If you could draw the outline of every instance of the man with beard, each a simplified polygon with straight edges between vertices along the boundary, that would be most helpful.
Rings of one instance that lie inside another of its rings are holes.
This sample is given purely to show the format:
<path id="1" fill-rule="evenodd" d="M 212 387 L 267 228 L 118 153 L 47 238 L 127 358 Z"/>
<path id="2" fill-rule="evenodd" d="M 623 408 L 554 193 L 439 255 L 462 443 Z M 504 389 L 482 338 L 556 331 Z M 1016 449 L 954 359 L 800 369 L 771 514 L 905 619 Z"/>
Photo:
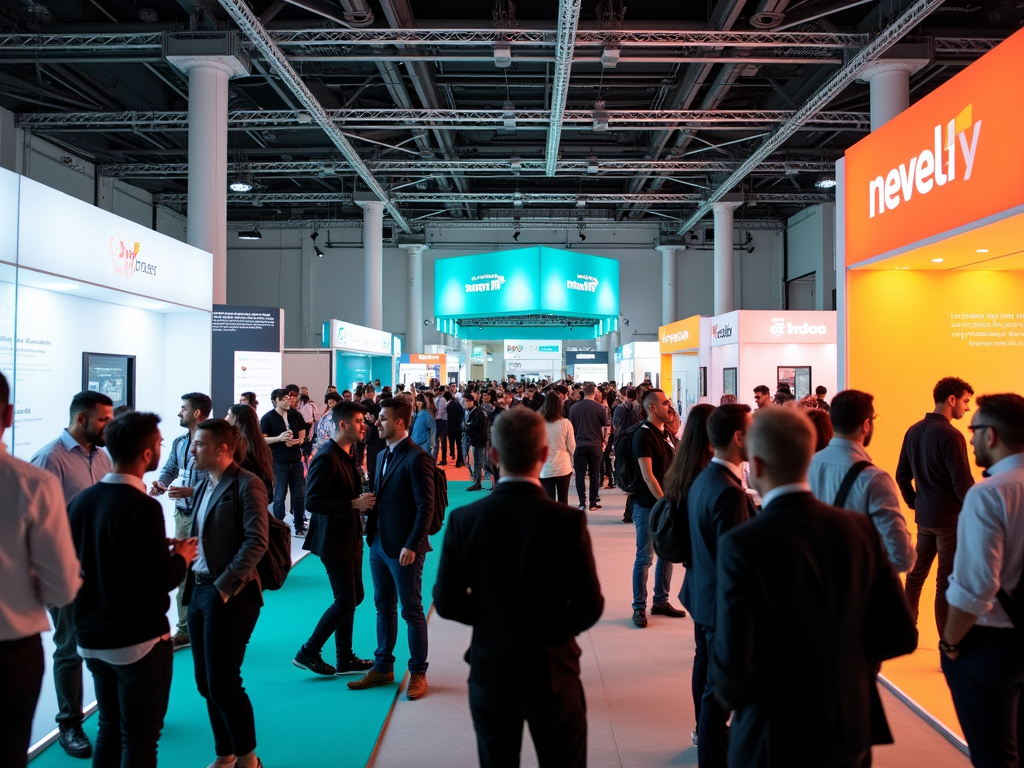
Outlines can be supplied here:
<path id="1" fill-rule="evenodd" d="M 916 553 L 900 507 L 897 487 L 893 479 L 882 469 L 872 464 L 866 449 L 870 444 L 873 434 L 875 415 L 872 395 L 862 391 L 846 390 L 833 397 L 830 415 L 835 433 L 828 446 L 814 455 L 809 470 L 808 481 L 815 496 L 822 502 L 868 515 L 882 538 L 890 561 L 897 572 L 906 572 L 915 565 Z"/>
<path id="2" fill-rule="evenodd" d="M 158 496 L 166 492 L 175 502 L 174 511 L 175 539 L 186 540 L 190 535 L 194 505 L 194 490 L 207 476 L 207 472 L 197 470 L 194 465 L 194 457 L 190 450 L 197 425 L 208 418 L 212 409 L 212 399 L 203 393 L 193 392 L 182 395 L 179 413 L 179 425 L 188 431 L 172 441 L 170 454 L 157 480 L 152 483 L 149 492 L 151 496 Z M 187 625 L 187 611 L 182 603 L 183 589 L 179 588 L 176 597 L 178 621 L 173 641 L 174 651 L 190 645 Z"/>
<path id="3" fill-rule="evenodd" d="M 74 395 L 70 408 L 70 424 L 59 437 L 39 450 L 31 459 L 31 463 L 56 475 L 61 482 L 66 503 L 70 504 L 79 493 L 102 480 L 112 469 L 112 463 L 107 453 L 101 449 L 104 445 L 103 430 L 113 417 L 113 401 L 104 394 L 86 390 Z M 56 719 L 60 732 L 58 742 L 71 757 L 87 758 L 92 755 L 92 745 L 82 729 L 84 717 L 82 706 L 82 658 L 78 655 L 74 627 L 74 604 L 49 608 L 54 627 L 53 675 L 59 709 Z"/>

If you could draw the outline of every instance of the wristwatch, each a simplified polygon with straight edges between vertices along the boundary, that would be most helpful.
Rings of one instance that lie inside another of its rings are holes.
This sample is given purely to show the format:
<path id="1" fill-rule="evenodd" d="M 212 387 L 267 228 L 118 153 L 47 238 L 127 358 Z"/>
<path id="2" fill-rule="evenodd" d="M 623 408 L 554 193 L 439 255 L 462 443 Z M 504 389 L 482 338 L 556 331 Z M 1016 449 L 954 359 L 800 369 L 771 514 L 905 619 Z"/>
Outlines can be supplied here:
<path id="1" fill-rule="evenodd" d="M 940 650 L 948 655 L 955 653 L 959 650 L 959 646 L 950 644 L 944 639 L 940 639 L 939 646 Z"/>

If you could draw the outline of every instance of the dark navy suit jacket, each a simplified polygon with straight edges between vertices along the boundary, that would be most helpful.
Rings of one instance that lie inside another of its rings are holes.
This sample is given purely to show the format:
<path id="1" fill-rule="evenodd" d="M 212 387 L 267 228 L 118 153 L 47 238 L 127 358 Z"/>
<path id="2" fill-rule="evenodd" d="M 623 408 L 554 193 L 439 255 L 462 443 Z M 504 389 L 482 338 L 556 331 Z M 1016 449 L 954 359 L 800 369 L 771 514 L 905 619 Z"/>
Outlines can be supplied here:
<path id="1" fill-rule="evenodd" d="M 393 455 L 388 459 L 386 469 L 383 473 L 386 448 L 378 455 L 376 470 L 372 479 L 377 501 L 367 518 L 366 539 L 370 545 L 379 534 L 384 552 L 390 558 L 398 558 L 403 547 L 420 554 L 429 551 L 428 527 L 433 516 L 435 470 L 433 457 L 406 437 L 394 446 Z"/>

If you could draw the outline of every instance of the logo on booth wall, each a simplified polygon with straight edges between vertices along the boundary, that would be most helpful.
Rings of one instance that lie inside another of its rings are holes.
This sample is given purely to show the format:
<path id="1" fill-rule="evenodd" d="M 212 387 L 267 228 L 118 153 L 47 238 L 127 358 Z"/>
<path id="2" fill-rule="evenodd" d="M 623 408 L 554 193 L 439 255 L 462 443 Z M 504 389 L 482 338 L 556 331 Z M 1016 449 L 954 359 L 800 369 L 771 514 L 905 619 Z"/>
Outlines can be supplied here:
<path id="1" fill-rule="evenodd" d="M 520 345 L 507 345 L 506 352 L 509 353 L 521 353 L 524 349 L 524 345 L 518 344 Z"/>
<path id="2" fill-rule="evenodd" d="M 921 196 L 958 179 L 957 158 L 959 154 L 963 162 L 962 180 L 969 181 L 972 175 L 983 121 L 973 121 L 972 104 L 968 104 L 955 118 L 950 120 L 946 126 L 938 125 L 934 127 L 932 146 L 923 148 L 920 153 L 888 171 L 885 176 L 879 175 L 868 182 L 869 206 L 869 219 L 912 199 L 915 192 Z"/>
<path id="3" fill-rule="evenodd" d="M 712 338 L 717 339 L 730 338 L 733 333 L 733 329 L 731 325 L 716 325 L 711 325 L 711 334 Z"/>
<path id="4" fill-rule="evenodd" d="M 688 330 L 683 330 L 683 331 L 670 334 L 664 334 L 662 338 L 662 343 L 668 344 L 681 342 L 689 339 L 689 334 Z"/>
<path id="5" fill-rule="evenodd" d="M 815 325 L 806 322 L 798 325 L 791 323 L 787 323 L 784 318 L 772 318 L 772 324 L 769 329 L 772 335 L 777 337 L 785 335 L 826 335 L 829 331 L 825 325 Z"/>
<path id="6" fill-rule="evenodd" d="M 480 292 L 499 291 L 506 281 L 505 275 L 497 274 L 484 274 L 471 277 L 471 282 L 465 285 L 465 293 L 471 293 Z"/>
<path id="7" fill-rule="evenodd" d="M 599 280 L 595 277 L 583 274 L 578 274 L 575 279 L 567 279 L 566 284 L 568 290 L 572 290 L 584 292 L 595 293 L 599 284 Z"/>
<path id="8" fill-rule="evenodd" d="M 135 240 L 126 240 L 118 234 L 109 240 L 108 251 L 112 259 L 112 266 L 115 275 L 130 279 L 136 274 L 145 274 L 155 276 L 157 272 L 156 265 L 142 261 L 138 257 L 141 250 L 141 244 Z"/>

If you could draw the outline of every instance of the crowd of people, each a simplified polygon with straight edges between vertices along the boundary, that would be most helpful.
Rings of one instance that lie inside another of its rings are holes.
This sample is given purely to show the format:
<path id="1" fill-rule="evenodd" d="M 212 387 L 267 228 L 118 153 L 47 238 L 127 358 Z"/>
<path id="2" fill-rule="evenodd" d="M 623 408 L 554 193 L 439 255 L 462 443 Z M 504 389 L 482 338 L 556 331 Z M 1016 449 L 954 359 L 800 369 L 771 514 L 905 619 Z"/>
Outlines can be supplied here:
<path id="1" fill-rule="evenodd" d="M 250 392 L 218 419 L 207 394 L 182 395 L 179 434 L 164 452 L 158 415 L 128 410 L 115 416 L 110 398 L 87 390 L 72 398 L 68 428 L 25 463 L 0 450 L 0 662 L 6 692 L 0 705 L 0 765 L 23 765 L 44 666 L 40 636 L 52 618 L 60 747 L 105 766 L 154 766 L 169 694 L 172 653 L 191 645 L 197 691 L 206 701 L 216 751 L 212 766 L 260 767 L 252 705 L 242 684 L 241 665 L 263 603 L 261 565 L 268 555 L 272 518 L 286 520 L 286 500 L 302 547 L 320 558 L 334 597 L 296 652 L 292 664 L 317 675 L 359 674 L 347 686 L 357 691 L 394 683 L 399 612 L 409 631 L 408 699 L 427 695 L 428 631 L 422 596 L 423 567 L 443 515 L 445 466 L 468 467 L 471 491 L 492 491 L 448 515 L 433 598 L 439 615 L 472 625 L 469 697 L 481 766 L 516 765 L 524 722 L 529 725 L 541 766 L 585 766 L 587 723 L 576 636 L 600 620 L 604 605 L 587 527 L 587 514 L 601 510 L 601 490 L 618 486 L 627 494 L 623 521 L 635 527 L 631 622 L 646 629 L 649 614 L 694 620 L 693 739 L 700 766 L 868 766 L 873 745 L 892 741 L 874 680 L 883 661 L 915 650 L 921 587 L 938 558 L 935 614 L 945 675 L 975 766 L 1016 766 L 1024 716 L 1024 609 L 1024 398 L 1014 394 L 980 395 L 968 431 L 984 481 L 974 484 L 966 441 L 953 423 L 970 413 L 974 390 L 960 378 L 944 378 L 933 388 L 934 409 L 905 433 L 895 479 L 869 459 L 876 417 L 871 393 L 852 390 L 795 399 L 787 386 L 754 389 L 755 410 L 732 399 L 692 406 L 683 419 L 667 393 L 645 381 L 636 387 L 559 381 L 380 386 L 379 381 L 325 394 L 322 407 L 299 385 L 275 389 L 265 413 Z M 378 639 L 371 659 L 353 649 L 353 615 L 364 599 L 364 545 L 368 550 Z M 93 746 L 82 728 L 82 662 L 94 676 L 100 730 Z M 6 379 L 0 377 L 0 438 L 13 416 Z M 173 537 L 166 538 L 162 507 L 153 497 L 173 498 Z M 673 565 L 685 567 L 678 608 L 670 603 Z M 916 517 L 916 546 L 901 510 L 901 499 Z M 175 632 L 166 618 L 174 589 L 178 594 Z M 333 635 L 334 665 L 322 657 Z M 567 503 L 574 473 L 577 505 Z M 147 489 L 141 478 L 160 472 Z"/>

